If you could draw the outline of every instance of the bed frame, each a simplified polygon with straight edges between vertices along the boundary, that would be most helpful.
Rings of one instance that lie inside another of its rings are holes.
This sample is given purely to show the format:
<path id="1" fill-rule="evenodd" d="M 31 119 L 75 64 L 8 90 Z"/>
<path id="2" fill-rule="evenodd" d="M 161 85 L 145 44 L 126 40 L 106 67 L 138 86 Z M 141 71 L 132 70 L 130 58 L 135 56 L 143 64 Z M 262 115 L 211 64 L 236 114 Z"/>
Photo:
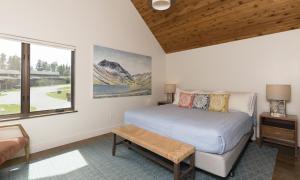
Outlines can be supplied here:
<path id="1" fill-rule="evenodd" d="M 195 157 L 195 166 L 200 169 L 215 175 L 226 178 L 230 173 L 230 176 L 234 176 L 234 167 L 243 153 L 243 152 L 246 148 L 249 142 L 256 139 L 256 135 L 257 129 L 256 131 L 257 115 L 257 98 L 256 93 L 254 99 L 255 107 L 252 118 L 254 124 L 250 131 L 251 132 L 248 132 L 232 150 L 220 155 L 218 154 L 214 154 L 197 151 L 196 150 Z"/>
<path id="2" fill-rule="evenodd" d="M 223 177 L 227 177 L 230 172 L 230 176 L 234 176 L 234 167 L 248 143 L 251 139 L 253 132 L 252 130 L 250 134 L 250 132 L 241 139 L 240 142 L 236 145 L 234 149 L 221 155 L 217 154 L 206 153 L 204 152 L 196 151 L 195 156 L 195 166 L 200 169 L 218 176 Z"/>

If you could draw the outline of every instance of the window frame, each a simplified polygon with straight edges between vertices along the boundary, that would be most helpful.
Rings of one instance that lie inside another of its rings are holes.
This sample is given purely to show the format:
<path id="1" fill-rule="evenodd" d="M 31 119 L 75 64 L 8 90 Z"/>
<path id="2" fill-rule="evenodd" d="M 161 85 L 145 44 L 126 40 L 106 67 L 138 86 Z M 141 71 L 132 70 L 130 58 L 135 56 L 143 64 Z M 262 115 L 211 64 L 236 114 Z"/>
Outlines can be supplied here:
<path id="1" fill-rule="evenodd" d="M 65 108 L 53 109 L 45 110 L 30 112 L 30 45 L 33 43 L 28 42 L 24 42 L 21 40 L 16 40 L 21 42 L 21 86 L 20 101 L 21 99 L 20 113 L 1 115 L 0 116 L 0 122 L 7 121 L 23 119 L 38 117 L 54 115 L 61 114 L 76 112 L 75 109 L 75 55 L 76 51 L 75 48 L 70 49 L 68 48 L 71 52 L 71 75 L 70 73 L 71 79 L 70 83 L 71 87 L 71 107 Z M 52 45 L 50 46 L 53 47 L 61 48 L 63 47 Z M 37 43 L 33 42 L 36 44 L 40 44 L 46 46 L 48 46 L 41 43 Z"/>

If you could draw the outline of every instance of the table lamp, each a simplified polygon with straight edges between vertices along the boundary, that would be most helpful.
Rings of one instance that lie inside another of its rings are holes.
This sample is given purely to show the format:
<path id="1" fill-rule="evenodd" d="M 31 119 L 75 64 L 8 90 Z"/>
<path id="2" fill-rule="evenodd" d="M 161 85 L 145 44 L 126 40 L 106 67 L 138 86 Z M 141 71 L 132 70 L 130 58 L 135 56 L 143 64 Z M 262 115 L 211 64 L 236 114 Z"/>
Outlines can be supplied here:
<path id="1" fill-rule="evenodd" d="M 277 84 L 268 84 L 266 87 L 266 92 L 267 100 L 271 101 L 270 102 L 270 111 L 271 115 L 277 117 L 282 116 L 286 116 L 286 102 L 290 101 L 291 97 L 291 85 Z"/>
<path id="2" fill-rule="evenodd" d="M 172 103 L 174 98 L 174 94 L 176 90 L 176 84 L 165 84 L 164 92 L 167 94 L 167 101 L 168 103 Z"/>

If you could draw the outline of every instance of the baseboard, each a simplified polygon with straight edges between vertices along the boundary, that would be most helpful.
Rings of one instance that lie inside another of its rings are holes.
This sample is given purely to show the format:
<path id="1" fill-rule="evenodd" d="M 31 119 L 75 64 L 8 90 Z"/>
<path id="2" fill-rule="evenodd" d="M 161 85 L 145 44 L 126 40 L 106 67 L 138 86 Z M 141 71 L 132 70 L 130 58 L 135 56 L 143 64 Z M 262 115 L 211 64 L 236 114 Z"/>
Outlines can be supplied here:
<path id="1" fill-rule="evenodd" d="M 31 147 L 31 153 L 34 153 L 42 151 L 53 148 L 64 145 L 79 141 L 91 138 L 97 136 L 109 133 L 113 128 L 118 127 L 122 125 L 122 123 L 110 127 L 98 129 L 98 130 L 93 131 L 85 133 L 78 134 L 71 136 L 63 138 L 53 141 L 49 141 L 38 144 L 32 144 Z"/>

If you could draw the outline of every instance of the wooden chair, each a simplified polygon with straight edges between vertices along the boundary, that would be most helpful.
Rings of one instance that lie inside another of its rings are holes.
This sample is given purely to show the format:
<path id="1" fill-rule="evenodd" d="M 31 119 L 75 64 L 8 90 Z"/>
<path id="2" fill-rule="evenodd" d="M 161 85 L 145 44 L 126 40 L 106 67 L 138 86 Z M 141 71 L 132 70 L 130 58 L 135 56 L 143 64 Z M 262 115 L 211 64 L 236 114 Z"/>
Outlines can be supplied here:
<path id="1" fill-rule="evenodd" d="M 24 148 L 25 154 L 26 162 L 29 163 L 30 154 L 29 143 L 29 137 L 25 130 L 22 126 L 21 124 L 14 124 L 16 125 L 12 125 L 0 126 L 0 165 L 4 163 L 5 161 L 9 159 L 15 155 Z"/>

